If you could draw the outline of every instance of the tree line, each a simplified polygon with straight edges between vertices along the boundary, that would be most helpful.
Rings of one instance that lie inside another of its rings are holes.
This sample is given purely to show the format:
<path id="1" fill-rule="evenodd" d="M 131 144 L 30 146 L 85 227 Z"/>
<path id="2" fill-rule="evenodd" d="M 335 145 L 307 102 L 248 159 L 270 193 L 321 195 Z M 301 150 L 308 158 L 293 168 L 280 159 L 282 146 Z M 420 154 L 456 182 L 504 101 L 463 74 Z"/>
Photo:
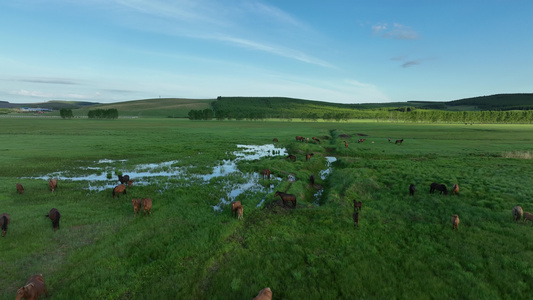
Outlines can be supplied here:
<path id="1" fill-rule="evenodd" d="M 118 110 L 116 109 L 97 109 L 95 110 L 90 110 L 88 113 L 88 118 L 93 119 L 117 119 L 118 117 Z M 70 109 L 62 108 L 64 109 L 60 109 L 60 114 L 61 118 L 66 119 L 70 119 L 74 117 L 72 110 Z"/>

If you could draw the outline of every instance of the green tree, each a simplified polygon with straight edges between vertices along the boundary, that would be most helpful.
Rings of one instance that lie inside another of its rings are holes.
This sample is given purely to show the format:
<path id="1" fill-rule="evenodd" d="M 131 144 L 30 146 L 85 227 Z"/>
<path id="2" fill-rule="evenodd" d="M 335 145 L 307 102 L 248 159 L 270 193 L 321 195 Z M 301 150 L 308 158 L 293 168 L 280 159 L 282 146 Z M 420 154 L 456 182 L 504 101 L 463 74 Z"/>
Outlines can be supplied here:
<path id="1" fill-rule="evenodd" d="M 73 113 L 71 109 L 62 108 L 61 110 L 60 108 L 60 114 L 61 118 L 65 119 L 69 119 L 73 118 Z"/>

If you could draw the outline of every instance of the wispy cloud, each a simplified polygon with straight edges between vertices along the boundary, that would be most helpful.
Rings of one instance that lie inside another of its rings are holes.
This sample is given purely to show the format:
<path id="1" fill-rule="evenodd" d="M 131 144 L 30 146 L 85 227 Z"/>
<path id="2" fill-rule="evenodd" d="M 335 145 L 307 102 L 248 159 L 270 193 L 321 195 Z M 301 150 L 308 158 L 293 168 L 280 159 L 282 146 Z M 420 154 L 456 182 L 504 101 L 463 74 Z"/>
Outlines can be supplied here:
<path id="1" fill-rule="evenodd" d="M 408 56 L 404 55 L 400 56 L 399 56 L 391 58 L 392 59 L 390 60 L 402 62 L 400 66 L 403 68 L 407 68 L 422 64 L 422 62 L 429 60 L 433 60 L 435 58 L 425 58 L 413 59 L 409 59 Z"/>
<path id="2" fill-rule="evenodd" d="M 79 84 L 73 81 L 63 79 L 43 78 L 22 78 L 20 79 L 15 79 L 16 81 L 23 82 L 33 83 L 52 84 L 72 85 L 74 85 Z"/>
<path id="3" fill-rule="evenodd" d="M 306 25 L 284 11 L 274 6 L 268 5 L 258 1 L 246 1 L 229 4 L 225 2 L 210 0 L 181 0 L 170 2 L 154 0 L 115 0 L 119 4 L 147 16 L 158 18 L 158 22 L 165 19 L 168 24 L 164 29 L 166 34 L 173 34 L 190 38 L 223 42 L 238 47 L 264 52 L 310 64 L 328 68 L 335 68 L 332 64 L 298 50 L 283 46 L 273 38 L 265 38 L 265 31 L 254 32 L 254 26 L 250 26 L 250 22 L 256 23 L 259 19 L 277 28 L 282 28 L 286 32 L 288 27 L 297 30 L 306 30 Z M 261 35 L 261 39 L 249 38 Z M 277 32 L 271 32 L 271 36 L 276 36 Z M 162 30 L 160 26 L 153 30 Z"/>
<path id="4" fill-rule="evenodd" d="M 377 24 L 372 26 L 372 30 L 374 34 L 379 35 L 385 38 L 399 39 L 406 40 L 418 39 L 419 37 L 418 33 L 408 26 L 397 23 L 390 25 L 386 23 L 381 24 Z"/>
<path id="5" fill-rule="evenodd" d="M 59 94 L 49 93 L 41 91 L 31 90 L 20 89 L 20 90 L 11 91 L 9 94 L 11 95 L 29 97 L 39 98 L 56 99 L 91 99 L 94 97 L 90 96 L 81 94 L 73 93 Z"/>

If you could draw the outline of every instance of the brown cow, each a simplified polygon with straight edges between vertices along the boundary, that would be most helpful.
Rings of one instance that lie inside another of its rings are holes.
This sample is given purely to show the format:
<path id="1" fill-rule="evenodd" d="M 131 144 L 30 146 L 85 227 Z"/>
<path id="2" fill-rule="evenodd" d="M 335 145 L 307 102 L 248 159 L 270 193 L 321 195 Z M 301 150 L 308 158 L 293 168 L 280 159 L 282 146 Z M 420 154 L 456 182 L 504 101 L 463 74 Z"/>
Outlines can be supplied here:
<path id="1" fill-rule="evenodd" d="M 514 206 L 512 210 L 513 220 L 514 218 L 515 222 L 520 220 L 522 218 L 523 214 L 523 210 L 521 206 Z"/>
<path id="2" fill-rule="evenodd" d="M 49 182 L 49 187 L 52 192 L 57 189 L 57 179 L 53 178 L 55 179 L 50 179 Z"/>
<path id="3" fill-rule="evenodd" d="M 314 174 L 311 174 L 310 177 L 310 184 L 314 186 L 315 182 L 315 178 Z"/>
<path id="4" fill-rule="evenodd" d="M 293 161 L 294 163 L 296 160 L 296 156 L 294 155 L 289 155 L 285 158 L 288 159 L 289 159 Z"/>
<path id="5" fill-rule="evenodd" d="M 525 222 L 526 224 L 528 220 L 532 222 L 532 227 L 533 225 L 533 216 L 532 214 L 528 212 L 524 212 L 523 217 L 524 224 Z"/>
<path id="6" fill-rule="evenodd" d="M 319 143 L 320 145 L 320 140 L 318 138 L 314 137 L 312 137 L 312 141 L 313 140 Z"/>
<path id="7" fill-rule="evenodd" d="M 17 183 L 16 186 L 17 191 L 19 194 L 23 194 L 24 193 L 24 189 L 21 183 Z"/>
<path id="8" fill-rule="evenodd" d="M 134 216 L 134 218 L 136 214 L 140 214 L 141 211 L 142 199 L 138 198 L 133 198 L 132 201 Z"/>
<path id="9" fill-rule="evenodd" d="M 306 154 L 306 161 L 309 161 L 312 156 L 315 154 L 313 153 L 309 153 L 311 154 Z"/>
<path id="10" fill-rule="evenodd" d="M 265 179 L 265 175 L 268 179 L 270 179 L 271 171 L 268 169 L 263 169 L 262 171 L 263 179 Z"/>
<path id="11" fill-rule="evenodd" d="M 359 138 L 358 143 L 363 143 L 366 139 L 360 139 Z"/>
<path id="12" fill-rule="evenodd" d="M 0 215 L 0 225 L 2 232 L 2 237 L 5 237 L 8 227 L 9 222 L 10 224 L 10 215 L 7 213 L 3 213 L 1 214 Z"/>
<path id="13" fill-rule="evenodd" d="M 238 216 L 238 211 L 240 207 L 242 207 L 241 201 L 236 201 L 231 203 L 231 213 L 233 218 L 235 212 L 235 216 Z"/>
<path id="14" fill-rule="evenodd" d="M 348 147 L 348 143 L 345 141 L 344 140 L 345 146 L 346 149 Z"/>
<path id="15" fill-rule="evenodd" d="M 460 222 L 459 218 L 457 214 L 454 214 L 451 219 L 452 225 L 452 230 L 454 230 L 454 228 L 457 232 L 458 230 L 458 226 Z"/>
<path id="16" fill-rule="evenodd" d="M 33 276 L 29 278 L 25 286 L 18 289 L 17 294 L 16 300 L 24 299 L 31 300 L 35 300 L 44 292 L 46 297 L 48 296 L 45 282 L 42 274 L 38 274 Z"/>
<path id="17" fill-rule="evenodd" d="M 237 211 L 238 219 L 241 220 L 243 219 L 243 207 L 241 207 L 243 206 L 239 207 Z"/>
<path id="18" fill-rule="evenodd" d="M 115 195 L 119 196 L 120 193 L 125 194 L 126 194 L 126 186 L 125 184 L 121 184 L 116 186 L 115 186 L 112 192 L 113 199 L 114 197 L 115 199 Z"/>
<path id="19" fill-rule="evenodd" d="M 452 191 L 452 195 L 456 195 L 457 194 L 458 196 L 459 191 L 459 187 L 457 183 L 456 182 L 453 186 Z"/>
<path id="20" fill-rule="evenodd" d="M 54 230 L 55 231 L 60 228 L 59 224 L 61 215 L 59 211 L 55 208 L 52 208 L 49 213 L 46 217 L 49 217 L 52 222 Z"/>
<path id="21" fill-rule="evenodd" d="M 272 298 L 272 292 L 270 288 L 269 287 L 265 287 L 267 288 L 262 289 L 256 297 L 251 300 L 271 300 Z"/>
<path id="22" fill-rule="evenodd" d="M 288 202 L 292 202 L 294 206 L 293 206 L 295 209 L 296 205 L 296 201 L 297 203 L 296 196 L 292 194 L 283 193 L 285 192 L 276 191 L 274 195 L 274 197 L 280 196 L 283 202 L 284 207 L 287 201 Z"/>
<path id="23" fill-rule="evenodd" d="M 145 214 L 151 215 L 152 200 L 149 198 L 143 198 L 142 203 L 143 201 L 143 215 L 147 215 Z"/>
<path id="24" fill-rule="evenodd" d="M 279 139 L 275 138 L 274 137 L 273 142 L 278 142 L 278 140 Z"/>
<path id="25" fill-rule="evenodd" d="M 305 140 L 306 139 L 302 136 L 296 136 L 296 141 L 300 141 L 304 142 Z"/>
<path id="26" fill-rule="evenodd" d="M 395 144 L 400 144 L 400 146 L 403 142 L 403 139 L 399 140 L 397 140 L 396 139 Z"/>

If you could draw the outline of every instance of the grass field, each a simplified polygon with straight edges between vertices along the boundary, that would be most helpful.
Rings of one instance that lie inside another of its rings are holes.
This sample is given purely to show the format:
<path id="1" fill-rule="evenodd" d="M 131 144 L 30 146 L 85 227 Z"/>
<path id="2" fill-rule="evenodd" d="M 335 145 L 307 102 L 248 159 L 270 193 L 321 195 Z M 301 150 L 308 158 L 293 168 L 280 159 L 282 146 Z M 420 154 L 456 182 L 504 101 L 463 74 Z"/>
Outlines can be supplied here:
<path id="1" fill-rule="evenodd" d="M 32 274 L 43 273 L 50 299 L 252 299 L 264 287 L 271 287 L 274 299 L 528 299 L 533 287 L 533 229 L 530 223 L 512 222 L 511 209 L 518 204 L 526 211 L 533 211 L 533 185 L 528 183 L 533 176 L 533 125 L 475 125 L 411 124 L 380 122 L 302 122 L 194 121 L 160 118 L 119 119 L 114 121 L 79 119 L 0 118 L 0 213 L 8 212 L 12 219 L 5 237 L 0 239 L 0 299 L 13 299 L 17 290 Z M 69 176 L 87 176 L 104 160 L 108 162 L 103 173 L 114 172 L 109 184 L 118 184 L 115 172 L 127 174 L 142 164 L 165 165 L 164 170 L 180 169 L 179 175 L 155 177 L 150 182 L 137 178 L 126 194 L 113 199 L 111 189 L 88 190 L 89 182 L 63 179 Z M 245 190 L 232 199 L 242 201 L 244 208 L 244 221 L 231 217 L 229 207 L 222 205 L 220 211 L 213 209 L 237 187 L 243 185 L 265 168 L 270 168 L 274 177 L 270 180 L 260 178 L 256 181 L 266 188 Z M 278 146 L 297 156 L 297 162 L 290 162 L 277 152 L 260 159 L 237 160 L 238 145 L 271 145 L 273 137 L 279 139 Z M 152 216 L 133 216 L 131 198 L 153 199 Z M 234 159 L 243 176 L 231 173 L 205 180 L 200 178 Z M 450 189 L 456 181 L 460 187 L 459 195 L 428 194 L 431 182 L 443 183 Z M 296 209 L 285 208 L 273 192 L 277 190 L 295 194 L 299 200 Z M 46 215 L 53 206 L 62 213 L 60 229 L 54 232 Z M 363 201 L 357 229 L 352 222 L 353 200 Z M 60 174 L 57 192 L 51 193 L 46 182 L 49 174 Z M 296 135 L 321 138 L 321 144 L 295 142 Z M 319 199 L 308 179 L 312 173 L 323 190 Z M 329 176 L 322 178 L 320 172 L 328 167 L 326 157 L 336 157 Z M 453 232 L 450 218 L 454 213 L 460 216 L 459 232 Z M 414 197 L 409 197 L 408 184 L 416 184 L 417 191 Z M 25 194 L 19 195 L 15 188 L 17 182 L 24 184 Z M 388 138 L 405 140 L 401 146 L 388 142 Z M 365 142 L 357 144 L 358 134 L 367 134 Z M 304 158 L 306 153 L 315 153 L 308 163 Z"/>

